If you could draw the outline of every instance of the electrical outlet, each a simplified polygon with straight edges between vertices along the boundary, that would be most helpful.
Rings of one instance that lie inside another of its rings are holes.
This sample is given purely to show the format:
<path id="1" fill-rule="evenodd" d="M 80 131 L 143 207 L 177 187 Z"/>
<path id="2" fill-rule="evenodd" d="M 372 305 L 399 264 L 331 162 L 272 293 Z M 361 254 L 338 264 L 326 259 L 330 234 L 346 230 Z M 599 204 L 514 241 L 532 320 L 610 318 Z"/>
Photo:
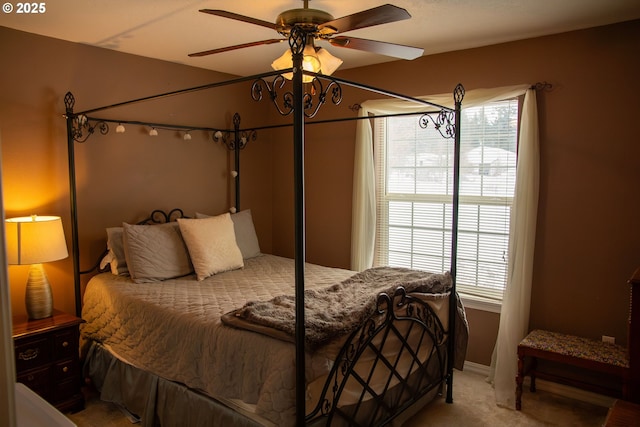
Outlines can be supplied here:
<path id="1" fill-rule="evenodd" d="M 615 337 L 614 337 L 603 335 L 602 338 L 602 342 L 607 343 L 615 344 Z"/>

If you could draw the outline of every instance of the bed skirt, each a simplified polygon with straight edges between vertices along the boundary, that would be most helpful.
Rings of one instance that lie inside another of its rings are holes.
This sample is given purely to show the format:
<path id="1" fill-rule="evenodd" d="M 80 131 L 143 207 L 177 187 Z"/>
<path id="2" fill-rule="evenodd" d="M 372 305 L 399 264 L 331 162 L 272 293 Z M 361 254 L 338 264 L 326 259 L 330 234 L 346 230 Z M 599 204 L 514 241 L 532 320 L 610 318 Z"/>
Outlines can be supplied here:
<path id="1" fill-rule="evenodd" d="M 231 406 L 179 383 L 167 380 L 156 375 L 135 367 L 113 355 L 109 350 L 95 342 L 91 343 L 84 365 L 84 377 L 89 379 L 100 394 L 101 400 L 119 405 L 141 420 L 140 427 L 204 427 L 217 426 L 252 427 L 276 427 L 273 423 L 252 413 L 247 409 L 235 405 Z M 443 383 L 433 389 L 393 421 L 392 426 L 399 427 L 442 392 Z M 326 419 L 321 417 L 311 422 L 309 426 L 318 427 L 326 425 Z"/>
<path id="2" fill-rule="evenodd" d="M 189 388 L 182 384 L 167 380 L 151 373 L 137 368 L 119 359 L 98 343 L 92 342 L 84 364 L 84 376 L 91 379 L 92 385 L 99 391 L 101 400 L 114 403 L 124 408 L 139 418 L 141 427 L 164 427 L 183 426 L 197 427 L 224 426 L 255 427 L 274 426 L 267 420 L 263 420 L 248 412 L 244 415 L 241 408 L 233 409 L 211 397 Z"/>

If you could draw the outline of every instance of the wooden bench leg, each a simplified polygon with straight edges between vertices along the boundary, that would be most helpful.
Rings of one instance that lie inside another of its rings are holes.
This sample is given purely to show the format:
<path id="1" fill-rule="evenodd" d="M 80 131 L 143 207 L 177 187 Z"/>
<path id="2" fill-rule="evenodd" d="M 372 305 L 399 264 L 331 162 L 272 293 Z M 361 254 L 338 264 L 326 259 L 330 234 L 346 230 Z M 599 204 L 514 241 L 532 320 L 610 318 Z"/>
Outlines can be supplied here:
<path id="1" fill-rule="evenodd" d="M 518 351 L 518 369 L 516 379 L 516 398 L 515 402 L 516 410 L 521 410 L 522 387 L 524 378 L 524 356 Z"/>
<path id="2" fill-rule="evenodd" d="M 536 381 L 537 363 L 537 359 L 536 357 L 532 357 L 530 373 L 531 382 L 530 383 L 530 391 L 532 392 L 536 392 Z"/>
<path id="3" fill-rule="evenodd" d="M 627 401 L 632 401 L 631 391 L 632 389 L 632 385 L 630 384 L 630 380 L 628 376 L 625 375 L 622 380 L 622 398 Z"/>

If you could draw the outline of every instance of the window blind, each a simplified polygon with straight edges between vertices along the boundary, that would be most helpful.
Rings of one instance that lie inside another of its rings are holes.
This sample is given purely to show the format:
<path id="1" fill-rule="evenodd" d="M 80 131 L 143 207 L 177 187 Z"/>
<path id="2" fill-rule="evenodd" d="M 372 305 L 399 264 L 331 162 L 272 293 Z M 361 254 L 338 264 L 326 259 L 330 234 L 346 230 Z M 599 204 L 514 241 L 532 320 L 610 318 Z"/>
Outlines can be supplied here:
<path id="1" fill-rule="evenodd" d="M 421 129 L 417 115 L 374 119 L 377 215 L 374 265 L 400 266 L 440 272 L 450 269 L 451 255 L 451 226 L 453 182 L 453 141 L 445 139 L 433 128 Z M 510 216 L 515 184 L 518 119 L 518 99 L 510 99 L 463 110 L 461 120 L 460 196 L 457 277 L 458 289 L 462 292 L 500 300 L 506 283 Z"/>

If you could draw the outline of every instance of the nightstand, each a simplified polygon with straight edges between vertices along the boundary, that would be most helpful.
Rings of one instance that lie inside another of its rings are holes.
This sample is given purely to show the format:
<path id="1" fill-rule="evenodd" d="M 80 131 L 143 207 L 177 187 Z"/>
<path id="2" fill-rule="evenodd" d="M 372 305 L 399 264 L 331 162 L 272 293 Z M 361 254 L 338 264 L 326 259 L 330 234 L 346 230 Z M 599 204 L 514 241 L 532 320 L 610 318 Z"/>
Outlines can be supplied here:
<path id="1" fill-rule="evenodd" d="M 84 408 L 84 399 L 81 389 L 81 371 L 79 357 L 79 326 L 83 321 L 79 318 L 54 309 L 52 317 L 30 321 L 25 315 L 13 317 L 13 334 L 15 353 L 15 362 L 17 374 L 17 382 L 24 384 L 55 406 L 61 412 L 77 411 Z"/>

